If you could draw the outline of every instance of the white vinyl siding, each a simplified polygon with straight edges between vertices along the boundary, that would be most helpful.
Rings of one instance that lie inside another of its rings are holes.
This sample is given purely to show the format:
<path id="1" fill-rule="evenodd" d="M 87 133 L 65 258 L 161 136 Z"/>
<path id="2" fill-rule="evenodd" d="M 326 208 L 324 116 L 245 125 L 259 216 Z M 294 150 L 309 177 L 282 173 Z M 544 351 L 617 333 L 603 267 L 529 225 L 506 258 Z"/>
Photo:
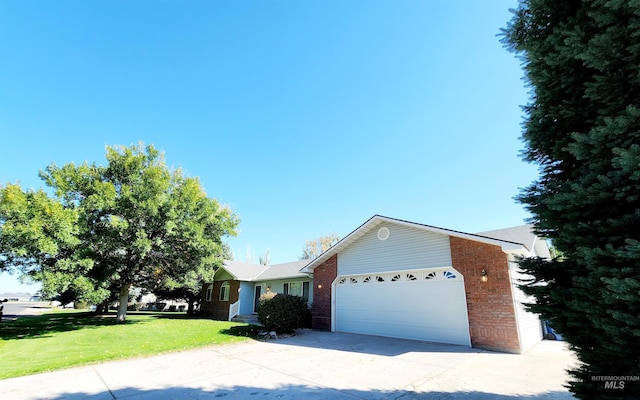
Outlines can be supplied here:
<path id="1" fill-rule="evenodd" d="M 217 281 L 234 280 L 235 278 L 225 270 L 221 270 L 217 272 L 214 278 Z"/>
<path id="2" fill-rule="evenodd" d="M 449 240 L 448 236 L 394 224 L 380 224 L 352 244 L 339 254 L 338 275 L 345 275 L 400 270 L 444 267 L 452 265 Z M 389 229 L 389 237 L 385 240 L 378 239 L 377 232 L 383 225 Z"/>
<path id="3" fill-rule="evenodd" d="M 525 308 L 523 304 L 535 302 L 535 298 L 526 295 L 518 286 L 520 280 L 526 277 L 515 262 L 509 261 L 509 267 L 512 283 L 518 332 L 520 340 L 521 351 L 525 351 L 542 340 L 542 325 L 538 315 L 528 312 Z"/>

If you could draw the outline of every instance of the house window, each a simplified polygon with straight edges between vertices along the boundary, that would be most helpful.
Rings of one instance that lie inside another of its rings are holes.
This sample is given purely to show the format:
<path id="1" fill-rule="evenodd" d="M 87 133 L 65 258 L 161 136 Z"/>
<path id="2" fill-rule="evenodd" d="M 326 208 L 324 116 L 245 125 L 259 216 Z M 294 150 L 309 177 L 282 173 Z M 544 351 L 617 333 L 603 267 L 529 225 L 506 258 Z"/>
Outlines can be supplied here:
<path id="1" fill-rule="evenodd" d="M 225 281 L 221 286 L 220 291 L 220 295 L 219 300 L 222 301 L 229 301 L 229 290 L 230 286 L 228 282 Z"/>
<path id="2" fill-rule="evenodd" d="M 213 283 L 207 287 L 205 298 L 205 301 L 210 302 L 211 302 L 212 295 L 213 289 Z"/>
<path id="3" fill-rule="evenodd" d="M 410 281 L 414 281 L 417 280 L 416 276 L 412 274 L 408 273 L 407 275 L 406 273 L 406 279 Z"/>
<path id="4" fill-rule="evenodd" d="M 305 300 L 309 300 L 309 294 L 310 286 L 309 282 L 290 282 L 284 284 L 284 294 L 286 294 L 303 297 Z"/>
<path id="5" fill-rule="evenodd" d="M 425 279 L 429 280 L 430 279 L 436 279 L 436 273 L 434 272 L 430 272 L 425 275 Z"/>
<path id="6" fill-rule="evenodd" d="M 401 275 L 400 274 L 396 274 L 398 275 L 393 276 L 391 280 L 392 282 L 399 281 L 401 279 Z"/>

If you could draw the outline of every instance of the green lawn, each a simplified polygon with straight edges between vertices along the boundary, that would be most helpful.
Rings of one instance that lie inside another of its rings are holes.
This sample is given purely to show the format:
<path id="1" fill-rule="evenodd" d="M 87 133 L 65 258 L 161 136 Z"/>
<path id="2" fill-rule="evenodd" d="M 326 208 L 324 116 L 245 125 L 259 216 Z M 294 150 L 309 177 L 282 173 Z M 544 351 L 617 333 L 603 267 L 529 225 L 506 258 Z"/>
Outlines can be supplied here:
<path id="1" fill-rule="evenodd" d="M 225 344 L 248 340 L 256 334 L 255 327 L 237 323 L 188 318 L 183 314 L 171 314 L 132 312 L 127 314 L 127 322 L 123 324 L 116 323 L 114 314 L 99 316 L 86 312 L 60 311 L 32 317 L 23 317 L 11 322 L 1 322 L 0 327 L 0 379 L 20 376 L 108 360 L 131 358 L 216 344 Z"/>

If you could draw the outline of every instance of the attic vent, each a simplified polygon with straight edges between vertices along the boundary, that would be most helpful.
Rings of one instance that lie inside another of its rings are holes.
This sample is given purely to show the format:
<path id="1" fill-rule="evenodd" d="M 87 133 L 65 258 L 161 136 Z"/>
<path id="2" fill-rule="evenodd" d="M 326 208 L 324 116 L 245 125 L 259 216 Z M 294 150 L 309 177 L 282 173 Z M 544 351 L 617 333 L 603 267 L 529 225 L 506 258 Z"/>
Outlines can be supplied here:
<path id="1" fill-rule="evenodd" d="M 378 239 L 382 241 L 386 240 L 388 239 L 390 235 L 390 231 L 389 230 L 387 227 L 382 227 L 378 230 L 377 235 Z"/>

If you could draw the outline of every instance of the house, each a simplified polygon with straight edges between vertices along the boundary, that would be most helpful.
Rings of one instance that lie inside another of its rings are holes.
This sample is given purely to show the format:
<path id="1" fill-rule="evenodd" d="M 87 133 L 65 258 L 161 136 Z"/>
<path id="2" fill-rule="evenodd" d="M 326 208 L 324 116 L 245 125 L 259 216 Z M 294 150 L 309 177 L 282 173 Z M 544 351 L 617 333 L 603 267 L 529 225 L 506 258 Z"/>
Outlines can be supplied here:
<path id="1" fill-rule="evenodd" d="M 446 343 L 517 353 L 525 351 L 543 338 L 542 324 L 538 316 L 524 310 L 523 303 L 532 302 L 516 285 L 523 276 L 516 263 L 516 257 L 550 257 L 547 243 L 533 234 L 529 225 L 475 234 L 466 233 L 382 216 L 375 215 L 317 258 L 268 267 L 227 261 L 213 283 L 204 286 L 202 310 L 214 319 L 229 320 L 233 315 L 255 313 L 258 297 L 267 290 L 306 296 L 312 304 L 312 325 L 313 329 L 358 333 Z"/>
<path id="2" fill-rule="evenodd" d="M 313 299 L 312 279 L 309 273 L 299 272 L 310 260 L 299 261 L 267 266 L 231 261 L 225 261 L 216 274 L 214 282 L 204 285 L 200 309 L 202 314 L 218 320 L 230 320 L 237 315 L 249 315 L 257 312 L 257 307 L 260 296 L 267 291 L 296 295 L 306 298 L 310 305 Z"/>
<path id="3" fill-rule="evenodd" d="M 550 257 L 546 242 L 532 234 L 530 225 L 476 234 L 472 234 L 376 215 L 367 221 L 306 266 L 302 271 L 314 274 L 313 293 L 312 325 L 314 329 L 348 332 L 448 343 L 518 353 L 526 350 L 542 339 L 542 326 L 538 316 L 524 310 L 523 303 L 532 302 L 516 285 L 523 276 L 516 263 L 516 257 Z"/>

